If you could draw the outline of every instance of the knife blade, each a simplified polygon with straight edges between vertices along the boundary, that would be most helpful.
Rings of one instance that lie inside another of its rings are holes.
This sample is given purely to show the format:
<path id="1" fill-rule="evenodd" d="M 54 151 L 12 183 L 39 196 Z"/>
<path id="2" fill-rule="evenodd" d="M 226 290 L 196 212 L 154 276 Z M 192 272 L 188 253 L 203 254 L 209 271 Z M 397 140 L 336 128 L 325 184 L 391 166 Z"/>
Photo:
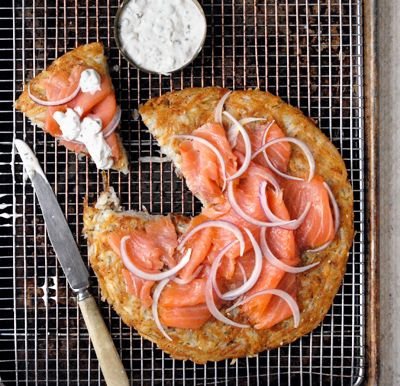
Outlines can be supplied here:
<path id="1" fill-rule="evenodd" d="M 32 183 L 39 201 L 46 224 L 49 237 L 67 279 L 72 289 L 77 292 L 89 287 L 89 274 L 66 220 L 53 191 L 35 155 L 26 143 L 16 138 L 15 145 L 21 157 L 25 169 Z"/>
<path id="2" fill-rule="evenodd" d="M 89 273 L 82 259 L 78 248 L 54 193 L 35 155 L 26 143 L 15 138 L 14 143 L 21 157 L 25 169 L 33 185 L 40 204 L 47 228 L 48 235 L 67 279 L 71 287 L 77 295 L 77 301 L 84 319 L 107 385 L 114 386 L 126 386 L 130 384 L 123 365 L 110 334 L 105 324 L 95 300 L 88 290 L 89 284 Z"/>

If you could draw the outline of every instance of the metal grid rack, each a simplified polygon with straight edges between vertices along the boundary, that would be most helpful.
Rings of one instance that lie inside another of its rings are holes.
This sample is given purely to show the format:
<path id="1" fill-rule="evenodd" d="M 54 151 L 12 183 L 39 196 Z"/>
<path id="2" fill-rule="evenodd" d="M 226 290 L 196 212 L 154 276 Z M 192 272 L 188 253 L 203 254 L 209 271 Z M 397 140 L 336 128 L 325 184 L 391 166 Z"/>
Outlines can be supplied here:
<path id="1" fill-rule="evenodd" d="M 258 87 L 276 93 L 311 116 L 339 149 L 346 163 L 355 194 L 354 206 L 356 234 L 343 284 L 323 324 L 313 332 L 288 346 L 260 354 L 256 357 L 201 365 L 172 359 L 122 323 L 120 319 L 105 303 L 98 302 L 133 384 L 307 385 L 311 384 L 330 385 L 359 384 L 363 381 L 366 357 L 365 340 L 365 242 L 363 79 L 362 0 L 202 0 L 208 23 L 208 33 L 204 49 L 191 66 L 172 76 L 148 75 L 133 68 L 120 56 L 113 39 L 113 19 L 119 5 L 117 0 L 13 0 L 0 6 L 0 124 L 3 139 L 0 143 L 0 226 L 0 308 L 0 380 L 5 384 L 89 384 L 104 383 L 84 325 L 70 290 L 47 237 L 43 219 L 31 186 L 24 178 L 22 164 L 12 150 L 13 137 L 23 138 L 33 146 L 63 209 L 82 252 L 83 258 L 87 259 L 86 243 L 82 235 L 83 198 L 87 195 L 93 201 L 102 188 L 101 177 L 93 164 L 57 146 L 55 140 L 30 124 L 20 113 L 12 112 L 11 103 L 22 90 L 23 84 L 59 55 L 78 45 L 99 40 L 107 47 L 111 74 L 122 109 L 122 137 L 130 156 L 131 168 L 127 177 L 111 171 L 110 178 L 126 209 L 140 209 L 144 206 L 152 213 L 180 212 L 190 215 L 198 213 L 200 206 L 177 177 L 169 163 L 141 163 L 138 156 L 157 155 L 157 146 L 137 117 L 135 108 L 149 98 L 173 89 L 194 86 L 218 85 L 236 89 Z M 92 285 L 96 294 L 97 284 L 92 274 Z"/>

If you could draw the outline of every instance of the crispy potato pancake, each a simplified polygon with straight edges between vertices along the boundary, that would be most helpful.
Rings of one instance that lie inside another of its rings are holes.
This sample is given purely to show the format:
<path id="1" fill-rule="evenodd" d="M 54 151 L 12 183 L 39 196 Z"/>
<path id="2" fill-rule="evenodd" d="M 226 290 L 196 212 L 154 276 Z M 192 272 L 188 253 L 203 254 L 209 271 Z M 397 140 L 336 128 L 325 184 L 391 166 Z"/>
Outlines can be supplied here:
<path id="1" fill-rule="evenodd" d="M 84 214 L 85 232 L 88 238 L 90 262 L 98 278 L 104 300 L 110 303 L 126 324 L 133 327 L 143 336 L 177 359 L 189 359 L 197 363 L 254 355 L 261 351 L 278 347 L 291 342 L 308 333 L 320 324 L 330 307 L 342 281 L 353 236 L 353 194 L 351 186 L 347 179 L 346 167 L 336 148 L 311 120 L 303 115 L 301 111 L 283 102 L 280 98 L 259 90 L 233 91 L 225 105 L 225 109 L 238 119 L 245 117 L 261 117 L 275 120 L 288 136 L 299 138 L 310 147 L 316 162 L 316 171 L 330 185 L 339 206 L 341 215 L 340 226 L 334 240 L 328 248 L 318 253 L 304 253 L 302 257 L 303 266 L 317 261 L 321 262 L 316 268 L 298 275 L 298 302 L 301 312 L 301 320 L 298 328 L 294 328 L 292 317 L 267 330 L 239 329 L 212 319 L 198 330 L 171 328 L 166 329 L 174 341 L 167 340 L 158 329 L 152 317 L 151 311 L 142 306 L 140 300 L 127 293 L 122 275 L 123 262 L 110 248 L 106 240 L 107 234 L 117 228 L 129 230 L 142 228 L 146 221 L 151 221 L 152 216 L 145 213 L 122 212 L 112 190 L 102 194 L 95 207 L 86 206 Z M 215 106 L 227 90 L 215 87 L 187 89 L 166 94 L 148 101 L 140 110 L 144 122 L 159 144 L 163 152 L 171 158 L 179 171 L 180 159 L 177 143 L 170 138 L 175 134 L 188 134 L 205 123 L 213 120 Z M 289 171 L 301 175 L 307 174 L 307 164 L 302 154 L 294 150 L 289 165 Z M 189 219 L 173 217 L 178 231 L 183 232 Z"/>
<path id="2" fill-rule="evenodd" d="M 70 74 L 75 66 L 82 64 L 97 71 L 102 76 L 109 76 L 108 67 L 103 45 L 98 42 L 93 43 L 80 46 L 56 59 L 53 63 L 29 82 L 32 93 L 41 99 L 46 100 L 46 94 L 45 81 L 58 72 L 63 72 Z M 27 83 L 23 92 L 15 102 L 15 108 L 25 114 L 30 120 L 34 124 L 43 129 L 44 129 L 47 115 L 47 107 L 37 104 L 29 97 Z M 113 169 L 127 173 L 128 169 L 128 163 L 127 156 L 122 144 L 119 134 L 116 131 L 117 143 L 119 150 L 119 159 L 114 159 Z"/>

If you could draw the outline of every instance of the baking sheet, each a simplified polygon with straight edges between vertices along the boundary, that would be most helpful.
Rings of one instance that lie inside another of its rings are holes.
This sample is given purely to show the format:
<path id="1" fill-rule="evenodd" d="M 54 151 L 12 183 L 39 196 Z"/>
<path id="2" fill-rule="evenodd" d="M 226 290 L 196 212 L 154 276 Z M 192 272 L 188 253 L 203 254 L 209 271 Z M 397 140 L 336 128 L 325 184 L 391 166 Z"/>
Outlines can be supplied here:
<path id="1" fill-rule="evenodd" d="M 0 126 L 4 135 L 0 147 L 1 224 L 4 231 L 1 238 L 3 254 L 0 260 L 1 354 L 0 377 L 5 384 L 93 384 L 103 382 L 83 321 L 47 238 L 42 217 L 30 184 L 24 180 L 22 166 L 18 157 L 13 155 L 11 144 L 14 137 L 23 138 L 33 146 L 55 191 L 86 261 L 87 253 L 82 231 L 83 198 L 87 195 L 93 201 L 102 188 L 101 177 L 92 163 L 58 147 L 53 139 L 28 123 L 20 113 L 11 112 L 11 102 L 22 91 L 22 85 L 56 57 L 77 45 L 100 40 L 107 48 L 111 73 L 122 108 L 122 138 L 130 156 L 131 170 L 128 176 L 110 172 L 111 184 L 115 187 L 126 209 L 146 208 L 153 213 L 179 212 L 190 215 L 198 213 L 200 206 L 176 175 L 169 163 L 139 163 L 139 156 L 158 156 L 158 147 L 137 118 L 135 108 L 152 96 L 183 87 L 216 85 L 235 89 L 257 87 L 276 93 L 314 119 L 339 149 L 345 161 L 355 194 L 355 238 L 343 284 L 324 323 L 312 333 L 288 346 L 261 354 L 257 357 L 202 365 L 174 360 L 123 324 L 118 316 L 98 297 L 102 311 L 133 384 L 272 384 L 307 384 L 336 385 L 361 383 L 365 374 L 366 354 L 366 262 L 365 257 L 366 223 L 364 135 L 363 28 L 362 1 L 319 0 L 254 1 L 202 1 L 208 24 L 208 34 L 204 49 L 194 63 L 183 71 L 170 77 L 145 74 L 128 65 L 119 54 L 113 39 L 113 19 L 119 4 L 112 0 L 14 0 L 11 5 L 0 5 L 1 30 L 0 47 L 3 56 L 0 60 Z M 97 283 L 93 277 L 92 286 L 97 294 Z"/>

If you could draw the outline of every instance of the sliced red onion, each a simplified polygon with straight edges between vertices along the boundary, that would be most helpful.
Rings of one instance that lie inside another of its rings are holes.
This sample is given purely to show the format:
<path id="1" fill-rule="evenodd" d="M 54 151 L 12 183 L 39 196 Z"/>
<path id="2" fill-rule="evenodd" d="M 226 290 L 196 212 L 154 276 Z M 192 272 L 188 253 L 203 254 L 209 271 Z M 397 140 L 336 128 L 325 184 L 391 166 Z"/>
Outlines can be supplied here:
<path id="1" fill-rule="evenodd" d="M 61 99 L 52 101 L 44 100 L 41 99 L 33 95 L 30 88 L 30 82 L 28 85 L 28 95 L 32 101 L 39 105 L 44 106 L 52 107 L 53 106 L 58 106 L 63 105 L 73 100 L 79 93 L 81 89 L 79 83 L 78 84 L 75 90 L 68 96 Z"/>
<path id="2" fill-rule="evenodd" d="M 304 153 L 306 157 L 309 164 L 309 175 L 307 181 L 310 182 L 314 176 L 315 170 L 315 162 L 311 152 L 306 144 L 300 140 L 296 138 L 288 137 L 284 137 L 280 138 L 277 138 L 270 141 L 261 146 L 253 155 L 252 158 L 253 160 L 258 154 L 263 153 L 266 161 L 269 167 L 276 173 L 282 177 L 293 180 L 305 180 L 298 177 L 292 176 L 282 172 L 273 165 L 268 156 L 265 150 L 269 147 L 275 144 L 283 142 L 288 142 L 293 143 L 300 147 Z"/>
<path id="3" fill-rule="evenodd" d="M 243 126 L 230 114 L 226 111 L 224 111 L 224 115 L 230 119 L 234 125 L 237 125 L 238 129 L 242 136 L 244 141 L 245 147 L 245 155 L 243 163 L 238 171 L 233 175 L 226 179 L 229 181 L 233 180 L 239 177 L 246 172 L 250 164 L 252 151 L 250 138 L 247 132 Z"/>
<path id="4" fill-rule="evenodd" d="M 300 323 L 300 312 L 299 308 L 295 299 L 285 291 L 278 289 L 266 289 L 255 293 L 247 297 L 241 301 L 236 303 L 234 306 L 230 307 L 230 310 L 239 306 L 242 306 L 256 297 L 264 295 L 273 295 L 278 296 L 287 302 L 292 312 L 294 320 L 294 327 L 297 328 Z"/>
<path id="5" fill-rule="evenodd" d="M 186 140 L 191 140 L 196 141 L 205 146 L 213 152 L 217 158 L 220 164 L 222 179 L 223 177 L 223 184 L 222 191 L 224 191 L 226 187 L 226 166 L 225 161 L 220 151 L 212 143 L 205 139 L 194 135 L 175 135 L 171 138 L 176 138 Z"/>
<path id="6" fill-rule="evenodd" d="M 233 91 L 227 91 L 222 97 L 217 104 L 214 111 L 214 118 L 215 122 L 221 124 L 222 126 L 222 114 L 224 105 L 226 101 L 232 92 Z"/>
<path id="7" fill-rule="evenodd" d="M 210 276 L 212 285 L 216 293 L 219 298 L 222 298 L 222 294 L 219 289 L 216 278 L 216 275 L 221 261 L 223 257 L 232 246 L 237 243 L 237 240 L 235 240 L 226 245 L 217 255 L 214 259 L 213 264 L 212 264 L 209 276 Z"/>
<path id="8" fill-rule="evenodd" d="M 243 266 L 239 261 L 237 264 L 242 275 L 243 279 L 243 285 L 247 280 L 247 276 Z M 238 297 L 235 303 L 238 302 L 239 302 L 244 299 L 245 295 L 242 295 Z M 225 310 L 228 314 L 234 307 L 233 308 L 232 306 Z"/>
<path id="9" fill-rule="evenodd" d="M 280 225 L 275 222 L 266 222 L 258 220 L 247 214 L 240 206 L 236 200 L 234 192 L 233 183 L 234 182 L 230 181 L 228 183 L 228 200 L 233 210 L 242 218 L 247 222 L 253 225 L 259 226 L 262 227 L 276 227 Z M 288 220 L 286 223 L 289 222 Z"/>
<path id="10" fill-rule="evenodd" d="M 266 142 L 267 137 L 270 129 L 273 125 L 275 122 L 275 120 L 272 120 L 267 126 L 264 131 L 262 139 L 262 144 L 263 146 Z"/>
<path id="11" fill-rule="evenodd" d="M 276 194 L 281 194 L 282 192 L 278 182 L 274 176 L 273 176 L 269 173 L 264 170 L 263 177 L 265 178 L 266 182 L 270 183 L 273 187 L 275 191 Z"/>
<path id="12" fill-rule="evenodd" d="M 239 227 L 227 221 L 221 220 L 210 220 L 202 223 L 198 225 L 189 231 L 184 237 L 179 244 L 177 249 L 181 251 L 185 244 L 194 234 L 203 229 L 211 227 L 223 228 L 233 233 L 239 242 L 240 244 L 240 256 L 243 256 L 245 248 L 245 243 L 243 235 Z"/>
<path id="13" fill-rule="evenodd" d="M 298 228 L 303 222 L 308 214 L 308 213 L 312 205 L 308 202 L 303 212 L 297 219 L 291 220 L 285 220 L 278 217 L 273 213 L 268 204 L 267 196 L 266 195 L 266 190 L 267 184 L 264 180 L 260 185 L 259 192 L 259 198 L 261 206 L 268 220 L 276 224 L 276 225 L 285 229 L 294 230 Z"/>
<path id="14" fill-rule="evenodd" d="M 234 300 L 234 299 L 250 290 L 256 283 L 261 273 L 262 267 L 262 258 L 263 260 L 262 253 L 260 247 L 251 232 L 245 226 L 244 229 L 248 236 L 250 240 L 254 250 L 255 254 L 255 262 L 253 270 L 248 280 L 244 284 L 239 287 L 229 291 L 223 294 L 221 298 L 225 300 Z"/>
<path id="15" fill-rule="evenodd" d="M 333 193 L 328 184 L 324 181 L 323 184 L 328 193 L 333 210 L 335 225 L 335 234 L 338 230 L 340 225 L 340 213 L 338 205 Z"/>
<path id="16" fill-rule="evenodd" d="M 120 247 L 121 257 L 124 264 L 127 269 L 135 275 L 140 278 L 145 280 L 154 281 L 160 281 L 164 279 L 169 278 L 177 273 L 189 262 L 192 250 L 188 248 L 188 250 L 177 265 L 171 269 L 158 273 L 150 273 L 143 271 L 136 266 L 129 258 L 126 248 L 126 244 L 130 237 L 131 236 L 124 236 L 121 241 Z"/>
<path id="17" fill-rule="evenodd" d="M 237 125 L 233 124 L 228 128 L 227 133 L 227 137 L 230 144 L 233 150 L 235 148 L 237 144 L 237 140 L 239 132 L 239 129 Z M 265 121 L 267 119 L 263 118 L 250 117 L 246 118 L 243 118 L 239 120 L 239 122 L 242 126 L 255 122 L 261 121 Z"/>
<path id="18" fill-rule="evenodd" d="M 114 116 L 108 125 L 102 131 L 104 139 L 105 138 L 109 137 L 116 129 L 118 126 L 120 122 L 121 118 L 121 109 L 118 105 L 117 110 Z"/>
<path id="19" fill-rule="evenodd" d="M 295 274 L 304 272 L 318 265 L 320 262 L 313 263 L 306 266 L 298 267 L 294 267 L 287 264 L 283 262 L 274 255 L 270 249 L 267 242 L 266 237 L 266 228 L 260 228 L 260 239 L 261 249 L 264 256 L 268 262 L 277 268 L 282 270 L 282 271 Z"/>
<path id="20" fill-rule="evenodd" d="M 237 262 L 237 265 L 242 275 L 243 279 L 243 285 L 247 280 L 247 276 L 245 270 L 243 266 L 240 262 Z"/>
<path id="21" fill-rule="evenodd" d="M 211 281 L 211 276 L 209 276 L 207 281 L 206 288 L 206 295 L 205 293 L 206 304 L 210 313 L 214 316 L 214 318 L 226 324 L 239 328 L 247 328 L 251 326 L 239 323 L 238 323 L 229 319 L 219 311 L 215 304 L 213 291 L 213 287 Z M 213 265 L 216 262 L 214 261 Z"/>
<path id="22" fill-rule="evenodd" d="M 168 340 L 172 341 L 172 339 L 167 333 L 161 323 L 159 318 L 158 311 L 158 304 L 161 293 L 167 284 L 169 283 L 170 279 L 167 278 L 159 282 L 155 288 L 154 292 L 153 293 L 153 297 L 152 310 L 153 318 L 157 326 L 160 331 Z"/>
<path id="23" fill-rule="evenodd" d="M 306 250 L 307 253 L 315 253 L 320 252 L 326 249 L 332 242 L 333 241 L 329 241 L 316 248 L 312 249 Z"/>
<path id="24" fill-rule="evenodd" d="M 209 311 L 214 317 L 216 319 L 226 324 L 239 328 L 248 328 L 251 326 L 249 325 L 243 324 L 235 322 L 228 318 L 219 311 L 215 304 L 213 296 L 213 291 L 212 287 L 209 283 L 206 287 L 206 303 Z"/>
<path id="25" fill-rule="evenodd" d="M 186 279 L 183 279 L 176 277 L 172 279 L 176 284 L 181 285 L 185 285 L 190 283 L 195 279 L 196 279 L 198 275 L 199 275 L 203 268 L 203 266 L 200 266 L 194 271 L 195 272 Z"/>

